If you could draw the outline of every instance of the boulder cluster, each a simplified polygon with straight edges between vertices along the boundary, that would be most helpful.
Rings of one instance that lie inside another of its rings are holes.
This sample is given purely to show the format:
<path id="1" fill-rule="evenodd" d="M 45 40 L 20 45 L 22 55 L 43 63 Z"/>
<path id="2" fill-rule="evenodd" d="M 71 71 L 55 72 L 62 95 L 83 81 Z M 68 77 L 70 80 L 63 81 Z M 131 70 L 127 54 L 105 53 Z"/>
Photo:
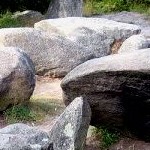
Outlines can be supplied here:
<path id="1" fill-rule="evenodd" d="M 142 27 L 137 25 L 126 23 L 118 22 L 102 18 L 67 17 L 63 18 L 43 20 L 34 24 L 34 28 L 29 27 L 0 29 L 0 92 L 0 111 L 5 110 L 9 105 L 16 104 L 28 101 L 34 90 L 35 84 L 35 75 L 54 77 L 64 77 L 61 84 L 63 92 L 63 98 L 64 102 L 67 106 L 48 133 L 41 131 L 37 128 L 22 124 L 18 124 L 10 125 L 0 130 L 0 149 L 7 150 L 18 150 L 22 149 L 41 150 L 76 150 L 83 149 L 89 124 L 96 125 L 106 125 L 110 127 L 115 127 L 119 128 L 126 127 L 138 135 L 143 136 L 149 136 L 150 130 L 150 37 L 141 32 Z"/>

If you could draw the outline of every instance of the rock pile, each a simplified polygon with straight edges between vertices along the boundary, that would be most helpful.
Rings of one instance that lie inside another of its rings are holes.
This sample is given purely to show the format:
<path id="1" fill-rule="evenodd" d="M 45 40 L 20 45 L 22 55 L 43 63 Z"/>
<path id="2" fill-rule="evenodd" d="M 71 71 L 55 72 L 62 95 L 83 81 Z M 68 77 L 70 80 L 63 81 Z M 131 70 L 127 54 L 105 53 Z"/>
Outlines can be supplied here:
<path id="1" fill-rule="evenodd" d="M 149 103 L 150 97 L 150 37 L 142 33 L 140 35 L 141 28 L 136 25 L 116 22 L 107 19 L 97 18 L 69 17 L 70 18 L 64 18 L 44 20 L 36 23 L 34 28 L 20 28 L 0 29 L 0 82 L 0 111 L 4 110 L 10 105 L 28 101 L 34 89 L 35 83 L 35 77 L 34 66 L 37 75 L 53 77 L 64 77 L 61 84 L 63 91 L 63 98 L 66 105 L 69 105 L 60 116 L 48 133 L 28 126 L 23 124 L 19 124 L 11 125 L 0 130 L 0 149 L 13 150 L 27 149 L 36 150 L 40 149 L 51 150 L 76 150 L 83 149 L 88 128 L 91 120 L 91 124 L 96 125 L 105 125 L 113 127 L 127 127 L 139 135 L 150 136 L 150 107 Z"/>

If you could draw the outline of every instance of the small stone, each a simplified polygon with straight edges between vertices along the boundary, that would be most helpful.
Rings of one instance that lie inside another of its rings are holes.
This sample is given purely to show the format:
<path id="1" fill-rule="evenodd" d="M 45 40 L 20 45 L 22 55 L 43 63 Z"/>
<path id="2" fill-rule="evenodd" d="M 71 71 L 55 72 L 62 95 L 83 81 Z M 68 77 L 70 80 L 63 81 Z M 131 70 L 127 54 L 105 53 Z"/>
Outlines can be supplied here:
<path id="1" fill-rule="evenodd" d="M 132 52 L 138 50 L 144 49 L 146 48 L 150 48 L 150 40 L 147 39 L 144 35 L 140 34 L 138 35 L 134 35 L 125 40 L 119 50 L 118 53 L 125 53 Z"/>

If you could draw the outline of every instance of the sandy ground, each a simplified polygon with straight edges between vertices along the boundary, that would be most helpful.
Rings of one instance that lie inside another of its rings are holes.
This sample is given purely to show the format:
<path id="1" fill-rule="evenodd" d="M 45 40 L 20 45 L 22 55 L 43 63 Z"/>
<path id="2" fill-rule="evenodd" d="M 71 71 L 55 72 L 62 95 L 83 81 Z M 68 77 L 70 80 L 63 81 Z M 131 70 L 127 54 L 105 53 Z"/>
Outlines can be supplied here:
<path id="1" fill-rule="evenodd" d="M 43 98 L 58 100 L 54 102 L 58 103 L 63 104 L 62 97 L 62 91 L 60 86 L 61 80 L 62 79 L 53 79 L 46 77 L 48 78 L 44 77 L 46 78 L 38 77 L 37 75 L 36 85 L 35 89 L 33 93 L 33 97 L 36 98 Z"/>

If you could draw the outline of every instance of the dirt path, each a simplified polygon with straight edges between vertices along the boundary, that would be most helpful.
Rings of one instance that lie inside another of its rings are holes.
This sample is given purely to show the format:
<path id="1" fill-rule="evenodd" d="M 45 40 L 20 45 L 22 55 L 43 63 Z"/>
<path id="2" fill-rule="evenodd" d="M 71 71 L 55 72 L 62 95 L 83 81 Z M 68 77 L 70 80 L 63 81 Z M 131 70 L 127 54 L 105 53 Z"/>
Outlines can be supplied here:
<path id="1" fill-rule="evenodd" d="M 60 86 L 61 80 L 62 79 L 52 79 L 47 77 L 47 78 L 38 77 L 38 75 L 36 81 L 36 86 L 32 97 L 37 98 L 44 98 L 48 99 L 57 100 L 54 102 L 58 103 L 63 104 L 62 97 L 62 91 Z"/>

